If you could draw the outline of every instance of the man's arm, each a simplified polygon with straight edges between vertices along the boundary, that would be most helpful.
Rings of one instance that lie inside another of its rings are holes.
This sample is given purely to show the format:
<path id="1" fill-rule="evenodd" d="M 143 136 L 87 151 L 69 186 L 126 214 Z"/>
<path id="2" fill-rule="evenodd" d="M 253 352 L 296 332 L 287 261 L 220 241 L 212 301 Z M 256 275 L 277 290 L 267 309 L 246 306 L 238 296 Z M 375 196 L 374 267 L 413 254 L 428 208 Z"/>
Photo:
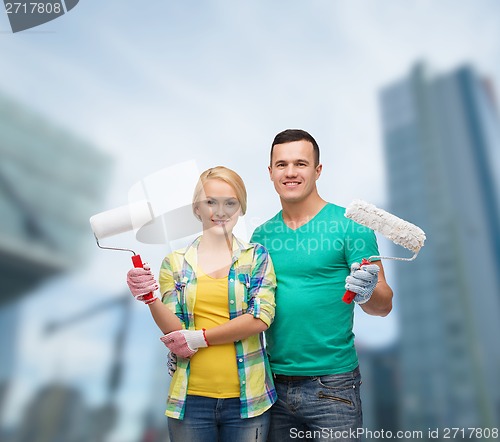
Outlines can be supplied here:
<path id="1" fill-rule="evenodd" d="M 375 261 L 371 264 L 376 264 L 380 269 L 378 276 L 378 281 L 371 297 L 366 303 L 360 305 L 364 312 L 370 315 L 386 317 L 392 310 L 392 305 L 393 291 L 387 283 L 385 277 L 383 266 L 381 261 Z"/>

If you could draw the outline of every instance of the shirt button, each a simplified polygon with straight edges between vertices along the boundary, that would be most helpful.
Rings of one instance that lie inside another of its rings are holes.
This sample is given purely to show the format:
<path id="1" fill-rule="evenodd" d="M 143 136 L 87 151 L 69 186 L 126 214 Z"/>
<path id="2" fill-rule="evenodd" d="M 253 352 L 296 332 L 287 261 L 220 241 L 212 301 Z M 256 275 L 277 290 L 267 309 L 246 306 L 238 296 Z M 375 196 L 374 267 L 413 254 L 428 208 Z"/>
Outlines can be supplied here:
<path id="1" fill-rule="evenodd" d="M 240 358 L 238 361 L 241 362 L 243 362 L 243 359 Z"/>
<path id="2" fill-rule="evenodd" d="M 242 381 L 242 384 L 245 385 L 246 383 L 246 381 Z"/>
<path id="3" fill-rule="evenodd" d="M 234 304 L 234 300 L 230 300 L 230 304 Z"/>
<path id="4" fill-rule="evenodd" d="M 234 282 L 234 279 L 232 278 L 228 281 L 233 282 Z"/>

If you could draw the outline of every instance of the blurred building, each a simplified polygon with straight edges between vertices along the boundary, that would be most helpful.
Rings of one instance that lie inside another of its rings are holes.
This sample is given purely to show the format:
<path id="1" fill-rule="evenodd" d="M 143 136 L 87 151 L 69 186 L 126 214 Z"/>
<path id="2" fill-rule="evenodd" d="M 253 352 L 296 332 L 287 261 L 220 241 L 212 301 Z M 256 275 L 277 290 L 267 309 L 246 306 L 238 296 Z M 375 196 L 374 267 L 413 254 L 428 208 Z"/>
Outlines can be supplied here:
<path id="1" fill-rule="evenodd" d="M 165 415 L 166 405 L 171 379 L 171 377 L 168 373 L 167 364 L 167 355 L 169 354 L 162 349 L 156 355 L 156 360 L 150 377 L 151 381 L 150 399 L 148 405 L 143 421 L 142 435 L 140 441 L 143 442 L 169 442 L 168 427 L 168 421 Z"/>
<path id="2" fill-rule="evenodd" d="M 90 442 L 96 440 L 91 437 L 94 423 L 91 419 L 91 414 L 84 401 L 80 392 L 74 388 L 60 384 L 52 384 L 44 387 L 39 391 L 28 406 L 24 416 L 15 442 L 53 442 L 57 441 L 72 442 Z"/>
<path id="3" fill-rule="evenodd" d="M 81 265 L 92 242 L 88 240 L 91 233 L 88 220 L 98 209 L 109 174 L 111 159 L 91 144 L 64 130 L 28 108 L 0 95 L 0 234 L 0 423 L 8 382 L 12 374 L 16 347 L 16 332 L 19 310 L 18 301 L 38 284 L 48 278 Z"/>
<path id="4" fill-rule="evenodd" d="M 397 300 L 401 322 L 401 425 L 404 430 L 453 427 L 466 428 L 470 427 L 491 428 L 500 425 L 500 347 L 497 340 L 500 335 L 500 283 L 498 267 L 500 260 L 500 124 L 491 84 L 479 77 L 472 67 L 465 66 L 444 75 L 434 75 L 423 65 L 416 65 L 408 76 L 385 88 L 380 95 L 389 187 L 390 211 L 420 226 L 427 232 L 427 242 L 415 262 L 398 265 L 396 273 L 398 290 Z M 402 254 L 400 247 L 395 253 Z"/>
<path id="5" fill-rule="evenodd" d="M 372 349 L 356 344 L 363 384 L 361 388 L 361 396 L 363 408 L 363 427 L 373 432 L 382 430 L 394 434 L 401 429 L 399 400 L 400 396 L 400 377 L 399 368 L 400 358 L 399 347 L 396 343 L 386 347 Z"/>

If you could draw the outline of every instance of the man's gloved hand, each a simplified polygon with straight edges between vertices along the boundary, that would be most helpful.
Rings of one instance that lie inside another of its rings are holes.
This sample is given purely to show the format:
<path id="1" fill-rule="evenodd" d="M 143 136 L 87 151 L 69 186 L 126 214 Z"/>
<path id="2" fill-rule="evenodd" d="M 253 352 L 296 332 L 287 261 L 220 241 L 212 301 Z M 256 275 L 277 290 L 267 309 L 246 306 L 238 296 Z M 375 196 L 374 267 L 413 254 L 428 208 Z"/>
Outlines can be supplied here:
<path id="1" fill-rule="evenodd" d="M 375 264 L 369 264 L 361 266 L 359 263 L 353 263 L 351 267 L 351 273 L 346 279 L 345 289 L 356 293 L 354 300 L 357 304 L 364 304 L 369 300 L 377 284 L 378 278 L 378 272 L 380 271 L 380 267 Z"/>
<path id="2" fill-rule="evenodd" d="M 179 357 L 188 358 L 195 354 L 199 348 L 208 347 L 208 342 L 205 336 L 205 329 L 193 331 L 191 330 L 179 330 L 166 334 L 159 339 L 166 345 L 169 350 Z"/>
<path id="3" fill-rule="evenodd" d="M 146 262 L 142 268 L 133 268 L 127 272 L 127 283 L 132 294 L 136 299 L 147 304 L 154 302 L 157 298 L 154 293 L 159 287 L 157 282 L 151 272 L 149 265 Z M 153 293 L 153 298 L 144 299 L 149 293 Z"/>
<path id="4" fill-rule="evenodd" d="M 177 355 L 170 351 L 168 354 L 167 366 L 168 370 L 168 374 L 172 377 L 177 369 Z"/>

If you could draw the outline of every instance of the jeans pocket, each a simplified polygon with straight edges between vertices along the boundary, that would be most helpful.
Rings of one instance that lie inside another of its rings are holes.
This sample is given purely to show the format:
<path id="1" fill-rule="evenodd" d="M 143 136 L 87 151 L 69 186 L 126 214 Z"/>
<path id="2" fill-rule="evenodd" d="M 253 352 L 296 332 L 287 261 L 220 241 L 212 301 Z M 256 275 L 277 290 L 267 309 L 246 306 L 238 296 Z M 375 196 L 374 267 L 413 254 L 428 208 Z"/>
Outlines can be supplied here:
<path id="1" fill-rule="evenodd" d="M 355 377 L 343 375 L 331 375 L 327 376 L 318 377 L 318 398 L 339 402 L 351 406 L 355 406 L 358 402 L 357 398 L 359 395 L 359 387 L 361 383 L 359 376 Z"/>
<path id="2" fill-rule="evenodd" d="M 341 395 L 339 394 L 335 394 L 328 391 L 320 391 L 318 394 L 318 398 L 321 399 L 326 399 L 346 404 L 350 406 L 353 406 L 353 402 L 345 397 L 341 397 Z"/>

